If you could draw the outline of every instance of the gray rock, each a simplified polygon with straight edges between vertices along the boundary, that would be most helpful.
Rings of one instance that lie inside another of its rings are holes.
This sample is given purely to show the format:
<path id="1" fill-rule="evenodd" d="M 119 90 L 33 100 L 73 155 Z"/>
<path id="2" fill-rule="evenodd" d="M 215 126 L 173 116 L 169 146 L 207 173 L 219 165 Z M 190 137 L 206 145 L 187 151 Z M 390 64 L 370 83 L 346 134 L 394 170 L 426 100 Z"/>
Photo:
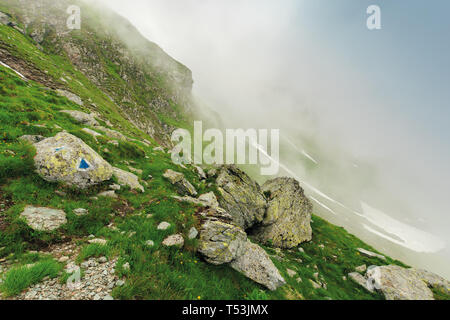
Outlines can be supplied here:
<path id="1" fill-rule="evenodd" d="M 434 300 L 433 292 L 428 287 L 427 279 L 423 279 L 423 273 L 415 269 L 408 269 L 393 265 L 369 268 L 366 274 L 366 278 L 372 283 L 376 289 L 382 292 L 387 300 Z"/>
<path id="2" fill-rule="evenodd" d="M 163 176 L 171 182 L 176 188 L 178 193 L 182 195 L 188 194 L 188 195 L 192 196 L 196 196 L 197 192 L 194 186 L 185 178 L 183 174 L 169 169 L 165 172 Z"/>
<path id="3" fill-rule="evenodd" d="M 157 227 L 158 230 L 167 230 L 171 225 L 169 223 L 165 222 L 161 222 Z"/>
<path id="4" fill-rule="evenodd" d="M 86 209 L 82 208 L 76 208 L 78 209 L 74 209 L 73 212 L 75 215 L 79 216 L 83 216 L 88 214 L 90 212 Z"/>
<path id="5" fill-rule="evenodd" d="M 87 241 L 91 244 L 96 244 L 105 245 L 107 244 L 107 240 L 98 238 L 93 238 L 95 239 L 91 239 Z"/>
<path id="6" fill-rule="evenodd" d="M 105 191 L 98 194 L 97 196 L 99 197 L 114 198 L 118 198 L 118 197 L 114 190 L 108 190 L 110 191 Z"/>
<path id="7" fill-rule="evenodd" d="M 34 144 L 39 142 L 45 139 L 46 138 L 40 135 L 25 135 L 20 137 L 19 136 L 19 140 L 30 143 L 30 144 Z"/>
<path id="8" fill-rule="evenodd" d="M 355 282 L 370 292 L 374 292 L 373 288 L 367 284 L 369 283 L 368 282 L 366 278 L 359 273 L 358 272 L 348 273 L 348 277 Z M 342 280 L 346 280 L 345 276 Z"/>
<path id="9" fill-rule="evenodd" d="M 289 269 L 286 269 L 286 271 L 291 278 L 295 276 L 296 274 L 297 276 L 297 272 L 293 270 Z"/>
<path id="10" fill-rule="evenodd" d="M 264 218 L 266 210 L 266 201 L 262 193 L 259 185 L 246 174 L 235 166 L 231 165 L 232 166 L 223 166 L 216 181 L 220 193 L 219 202 L 220 206 L 228 212 L 233 218 L 235 223 L 241 228 L 245 230 L 253 226 L 262 222 Z"/>
<path id="11" fill-rule="evenodd" d="M 247 277 L 260 284 L 265 286 L 270 290 L 275 290 L 286 283 L 284 279 L 281 275 L 278 270 L 270 259 L 267 253 L 259 246 L 247 240 L 246 244 L 244 247 L 244 253 L 231 262 L 230 266 L 234 269 L 242 273 Z"/>
<path id="12" fill-rule="evenodd" d="M 174 246 L 179 247 L 183 247 L 184 243 L 184 239 L 182 235 L 180 234 L 176 234 L 170 236 L 165 239 L 164 240 L 162 243 L 164 246 L 172 247 Z"/>
<path id="13" fill-rule="evenodd" d="M 199 234 L 196 228 L 194 227 L 192 227 L 189 231 L 188 238 L 192 240 L 193 239 L 195 239 L 198 235 Z"/>
<path id="14" fill-rule="evenodd" d="M 143 186 L 139 183 L 139 181 L 138 177 L 134 174 L 115 167 L 113 167 L 113 174 L 117 179 L 120 185 L 125 186 L 127 186 L 134 190 L 138 190 L 142 192 L 146 191 L 145 190 Z"/>
<path id="15" fill-rule="evenodd" d="M 87 125 L 93 127 L 100 125 L 93 114 L 89 114 L 81 111 L 75 110 L 63 110 L 59 112 L 65 113 L 72 117 L 76 122 Z M 97 132 L 94 133 L 98 134 Z"/>
<path id="16" fill-rule="evenodd" d="M 273 246 L 281 248 L 293 248 L 297 246 L 301 243 L 312 239 L 311 219 L 312 209 L 312 205 L 305 195 L 303 190 L 295 179 L 289 178 L 277 178 L 266 182 L 262 187 L 262 191 L 268 196 L 268 204 L 267 211 L 262 224 L 253 231 L 256 239 L 262 243 L 271 243 Z"/>
<path id="17" fill-rule="evenodd" d="M 309 281 L 315 290 L 316 289 L 322 288 L 322 285 L 319 284 L 311 279 L 309 279 Z"/>
<path id="18" fill-rule="evenodd" d="M 217 265 L 228 263 L 244 253 L 244 249 L 246 245 L 247 235 L 241 228 L 233 224 L 231 217 L 224 212 L 219 211 L 215 209 L 208 209 L 206 215 L 207 217 L 202 225 L 200 232 L 199 249 L 198 248 L 199 253 L 203 255 L 206 261 L 212 264 Z"/>
<path id="19" fill-rule="evenodd" d="M 371 258 L 378 258 L 385 261 L 387 259 L 382 255 L 378 254 L 367 250 L 362 248 L 358 248 L 357 251 L 361 253 L 364 256 Z"/>
<path id="20" fill-rule="evenodd" d="M 65 97 L 69 100 L 81 106 L 83 106 L 83 102 L 81 98 L 80 97 L 76 95 L 71 92 L 64 90 L 58 89 L 56 90 L 58 94 Z"/>
<path id="21" fill-rule="evenodd" d="M 206 180 L 207 178 L 207 177 L 204 171 L 201 167 L 197 166 L 194 166 L 195 169 L 201 181 L 202 180 Z"/>
<path id="22" fill-rule="evenodd" d="M 36 169 L 38 174 L 47 181 L 54 182 L 60 182 L 83 189 L 110 179 L 112 175 L 113 171 L 112 167 L 99 155 L 91 148 L 80 139 L 66 132 L 61 132 L 54 137 L 43 140 L 35 145 L 37 153 L 34 159 Z"/>
<path id="23" fill-rule="evenodd" d="M 114 130 L 97 125 L 96 128 L 97 129 L 105 133 L 105 135 L 109 137 L 109 138 L 116 139 L 122 141 L 126 141 L 127 139 L 127 137 L 121 133 L 115 130 Z"/>
<path id="24" fill-rule="evenodd" d="M 208 192 L 210 193 L 204 194 L 199 196 L 198 199 L 191 197 L 187 196 L 181 197 L 177 196 L 173 196 L 173 198 L 183 202 L 187 202 L 202 206 L 204 207 L 217 208 L 219 207 L 219 204 L 215 195 L 213 192 Z"/>
<path id="25" fill-rule="evenodd" d="M 95 131 L 88 128 L 83 128 L 82 131 L 94 137 L 95 141 L 98 142 L 97 139 L 98 136 L 101 136 L 101 134 Z"/>
<path id="26" fill-rule="evenodd" d="M 360 272 L 365 272 L 367 270 L 367 266 L 365 264 L 360 266 L 359 266 L 355 268 L 355 271 L 359 272 L 362 273 Z"/>
<path id="27" fill-rule="evenodd" d="M 6 14 L 2 12 L 0 12 L 0 24 L 7 25 L 11 22 L 10 17 Z"/>
<path id="28" fill-rule="evenodd" d="M 150 240 L 146 241 L 146 246 L 153 247 L 155 245 L 154 241 Z"/>
<path id="29" fill-rule="evenodd" d="M 67 222 L 66 215 L 64 211 L 50 208 L 40 207 L 27 206 L 21 214 L 21 216 L 25 218 L 26 222 L 33 230 L 42 231 L 52 231 L 58 228 Z"/>

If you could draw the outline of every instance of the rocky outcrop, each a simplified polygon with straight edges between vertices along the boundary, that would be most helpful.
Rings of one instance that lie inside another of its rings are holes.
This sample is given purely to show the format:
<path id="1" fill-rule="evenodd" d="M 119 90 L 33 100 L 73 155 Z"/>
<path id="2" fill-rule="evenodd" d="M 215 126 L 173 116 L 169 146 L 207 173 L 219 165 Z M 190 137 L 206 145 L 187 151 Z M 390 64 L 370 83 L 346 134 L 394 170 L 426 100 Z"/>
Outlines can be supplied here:
<path id="1" fill-rule="evenodd" d="M 144 187 L 139 183 L 139 181 L 138 177 L 134 174 L 115 167 L 113 167 L 113 175 L 117 178 L 118 182 L 121 186 L 127 186 L 131 188 L 133 190 L 139 190 L 143 193 L 145 191 Z"/>
<path id="2" fill-rule="evenodd" d="M 247 240 L 243 249 L 243 254 L 237 257 L 230 265 L 232 268 L 242 273 L 249 278 L 256 282 L 265 286 L 271 290 L 275 290 L 286 283 L 276 267 L 271 260 L 267 253 L 259 246 Z"/>
<path id="3" fill-rule="evenodd" d="M 233 165 L 229 166 L 223 166 L 220 171 L 217 181 L 217 186 L 220 193 L 219 202 L 220 206 L 228 212 L 232 216 L 235 223 L 241 228 L 245 230 L 252 227 L 257 224 L 262 222 L 264 218 L 266 209 L 266 201 L 261 191 L 261 187 L 245 173 Z"/>
<path id="4" fill-rule="evenodd" d="M 273 246 L 281 248 L 292 248 L 297 246 L 301 243 L 312 239 L 312 230 L 310 225 L 311 221 L 312 205 L 305 195 L 303 190 L 295 179 L 289 178 L 277 178 L 267 182 L 262 186 L 262 190 L 268 199 L 268 205 L 266 214 L 260 226 L 253 232 L 259 242 L 266 243 L 271 243 Z"/>
<path id="5" fill-rule="evenodd" d="M 37 231 L 52 231 L 57 229 L 61 226 L 67 222 L 66 215 L 64 211 L 60 210 L 42 207 L 27 206 L 24 210 L 20 215 L 25 218 L 25 220 L 29 227 Z"/>
<path id="6" fill-rule="evenodd" d="M 37 173 L 46 180 L 52 182 L 60 182 L 83 189 L 110 179 L 113 173 L 112 166 L 80 139 L 66 132 L 61 132 L 54 137 L 43 140 L 35 145 L 37 152 L 34 160 Z"/>
<path id="7" fill-rule="evenodd" d="M 178 193 L 182 195 L 186 195 L 187 194 L 191 196 L 196 196 L 197 192 L 194 186 L 185 178 L 183 174 L 169 169 L 162 175 L 171 182 L 176 188 Z"/>

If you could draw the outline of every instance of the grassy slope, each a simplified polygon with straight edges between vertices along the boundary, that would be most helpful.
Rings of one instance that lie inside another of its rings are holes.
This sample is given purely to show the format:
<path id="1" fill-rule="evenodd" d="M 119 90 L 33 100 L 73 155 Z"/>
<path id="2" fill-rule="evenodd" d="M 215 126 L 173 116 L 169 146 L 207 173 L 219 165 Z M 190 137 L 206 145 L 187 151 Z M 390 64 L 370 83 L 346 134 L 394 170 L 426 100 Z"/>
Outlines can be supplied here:
<path id="1" fill-rule="evenodd" d="M 170 196 L 175 194 L 173 187 L 162 178 L 162 173 L 169 168 L 183 172 L 201 193 L 213 190 L 206 187 L 206 183 L 200 183 L 193 171 L 174 166 L 166 153 L 153 151 L 151 147 L 137 143 L 123 142 L 117 147 L 107 144 L 108 138 L 99 136 L 98 142 L 80 130 L 84 127 L 57 111 L 64 109 L 82 110 L 82 108 L 31 81 L 26 83 L 10 70 L 0 66 L 0 202 L 8 198 L 11 205 L 0 217 L 0 257 L 14 262 L 19 268 L 6 275 L 6 279 L 19 279 L 6 281 L 0 289 L 6 295 L 16 293 L 47 275 L 41 272 L 40 265 L 48 263 L 48 257 L 26 253 L 56 242 L 76 241 L 83 247 L 79 260 L 101 255 L 120 257 L 116 271 L 127 278 L 125 286 L 115 289 L 113 296 L 120 299 L 365 299 L 381 299 L 379 295 L 368 293 L 349 280 L 342 280 L 343 276 L 361 264 L 376 264 L 380 261 L 359 256 L 355 250 L 359 247 L 374 250 L 340 228 L 335 227 L 315 216 L 313 226 L 314 240 L 302 246 L 306 253 L 295 250 L 284 251 L 282 259 L 273 259 L 287 281 L 288 285 L 273 292 L 268 291 L 226 266 L 214 266 L 204 263 L 195 252 L 196 240 L 188 241 L 183 250 L 166 248 L 160 245 L 165 236 L 178 232 L 186 234 L 191 226 L 199 224 L 195 215 L 196 207 L 175 201 Z M 49 137 L 62 130 L 66 130 L 82 139 L 113 165 L 126 169 L 126 160 L 134 167 L 144 170 L 141 178 L 149 183 L 144 194 L 138 194 L 126 189 L 119 191 L 119 199 L 89 199 L 113 181 L 83 191 L 71 190 L 57 184 L 45 182 L 34 173 L 33 162 L 34 148 L 17 140 L 23 134 L 38 134 Z M 64 74 L 74 79 L 67 86 L 84 97 L 93 99 L 106 118 L 120 125 L 124 132 L 132 137 L 148 138 L 125 121 L 113 104 L 81 74 L 73 69 L 68 61 L 58 56 L 48 56 L 35 49 L 24 36 L 10 28 L 0 26 L 0 42 L 14 44 L 11 50 L 39 67 L 44 68 L 57 79 Z M 31 231 L 18 215 L 27 204 L 64 209 L 67 214 L 69 222 L 58 231 L 48 233 Z M 313 279 L 317 269 L 327 284 L 327 289 L 313 289 L 308 279 Z M 86 237 L 91 234 L 109 239 L 107 247 L 87 244 Z M 91 214 L 79 218 L 71 211 L 79 207 L 88 208 Z M 173 225 L 168 231 L 157 231 L 156 226 L 162 221 L 167 221 Z M 297 282 L 297 277 L 291 278 L 286 274 L 286 267 L 297 271 L 303 282 Z M 29 272 L 19 267 L 33 262 L 39 265 Z M 131 268 L 128 272 L 120 266 L 129 261 Z M 151 249 L 144 244 L 149 239 L 156 243 Z M 51 276 L 60 269 L 53 262 Z M 117 232 L 106 227 L 111 223 L 118 227 Z M 67 196 L 56 195 L 55 190 L 67 192 Z M 271 254 L 276 254 L 271 248 L 264 248 Z M 109 153 L 104 152 L 105 145 L 109 149 Z M 325 245 L 325 249 L 320 249 L 319 244 Z M 154 179 L 146 179 L 150 173 Z"/>

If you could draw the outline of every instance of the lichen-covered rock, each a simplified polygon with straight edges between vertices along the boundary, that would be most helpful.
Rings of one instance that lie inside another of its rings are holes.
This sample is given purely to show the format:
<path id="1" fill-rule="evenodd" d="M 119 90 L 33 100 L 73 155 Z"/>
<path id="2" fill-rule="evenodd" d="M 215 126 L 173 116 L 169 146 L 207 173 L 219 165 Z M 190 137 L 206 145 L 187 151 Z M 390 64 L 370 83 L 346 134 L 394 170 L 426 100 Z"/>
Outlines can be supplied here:
<path id="1" fill-rule="evenodd" d="M 220 171 L 217 181 L 218 191 L 220 192 L 219 201 L 220 206 L 233 216 L 234 222 L 240 227 L 245 230 L 263 221 L 266 209 L 266 201 L 261 191 L 260 186 L 241 170 L 232 164 L 231 166 L 223 166 Z"/>
<path id="2" fill-rule="evenodd" d="M 10 23 L 10 19 L 8 15 L 2 12 L 0 12 L 0 24 L 7 25 Z"/>
<path id="3" fill-rule="evenodd" d="M 50 208 L 40 207 L 27 206 L 21 214 L 22 217 L 24 217 L 27 223 L 33 230 L 40 231 L 52 231 L 59 228 L 59 227 L 67 222 L 66 215 L 64 211 Z"/>
<path id="4" fill-rule="evenodd" d="M 379 266 L 369 268 L 366 274 L 366 279 L 369 279 L 370 283 L 373 283 L 374 288 L 382 292 L 387 300 L 434 300 L 433 292 L 429 288 L 429 283 L 434 277 L 429 276 L 432 273 L 426 273 L 425 278 L 423 271 L 413 269 L 409 269 L 393 265 L 387 266 Z"/>
<path id="5" fill-rule="evenodd" d="M 242 273 L 247 277 L 271 290 L 275 290 L 286 283 L 276 267 L 271 260 L 267 253 L 261 247 L 256 244 L 254 244 L 247 240 L 244 247 L 242 255 L 238 256 L 235 260 L 231 262 L 230 266 L 234 269 Z"/>
<path id="6" fill-rule="evenodd" d="M 143 193 L 145 191 L 144 187 L 139 183 L 138 177 L 134 174 L 115 167 L 113 167 L 113 174 L 117 179 L 119 184 L 123 186 L 128 186 L 132 189 L 135 190 L 139 190 Z"/>
<path id="7" fill-rule="evenodd" d="M 378 258 L 382 260 L 386 261 L 386 257 L 384 256 L 370 251 L 362 248 L 358 248 L 357 251 L 364 256 L 371 258 Z"/>
<path id="8" fill-rule="evenodd" d="M 171 182 L 176 188 L 178 193 L 182 195 L 188 194 L 188 195 L 192 196 L 196 196 L 197 192 L 194 186 L 185 178 L 183 174 L 169 169 L 162 175 Z"/>
<path id="9" fill-rule="evenodd" d="M 231 220 L 231 216 L 219 209 L 210 209 L 206 211 L 206 219 L 202 226 L 200 231 L 199 250 L 198 250 L 204 257 L 206 261 L 214 265 L 218 265 L 230 262 L 242 254 L 247 238 L 246 233 L 239 227 L 233 224 Z"/>
<path id="10" fill-rule="evenodd" d="M 312 209 L 312 205 L 305 195 L 303 190 L 295 179 L 289 178 L 277 178 L 267 182 L 262 186 L 262 190 L 268 198 L 268 205 L 266 215 L 261 225 L 255 229 L 254 234 L 260 243 L 271 243 L 273 246 L 281 248 L 292 248 L 297 246 L 301 243 L 312 239 L 311 219 Z"/>
<path id="11" fill-rule="evenodd" d="M 207 177 L 204 171 L 201 167 L 197 166 L 194 166 L 195 169 L 198 175 L 201 180 L 206 180 L 207 178 Z"/>
<path id="12" fill-rule="evenodd" d="M 47 181 L 54 182 L 60 182 L 83 189 L 110 179 L 113 172 L 112 166 L 80 139 L 66 132 L 61 132 L 54 137 L 43 140 L 35 145 L 37 153 L 34 159 L 36 169 L 38 174 Z"/>

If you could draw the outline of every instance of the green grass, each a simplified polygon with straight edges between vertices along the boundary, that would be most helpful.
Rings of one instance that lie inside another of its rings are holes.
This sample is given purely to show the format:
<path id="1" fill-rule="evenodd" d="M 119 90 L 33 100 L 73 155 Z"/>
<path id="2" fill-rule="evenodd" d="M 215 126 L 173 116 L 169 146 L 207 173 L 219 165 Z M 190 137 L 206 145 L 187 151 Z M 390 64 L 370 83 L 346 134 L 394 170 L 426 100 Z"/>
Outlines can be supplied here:
<path id="1" fill-rule="evenodd" d="M 30 265 L 26 265 L 18 267 L 15 267 L 8 271 L 4 277 L 4 281 L 0 285 L 0 291 L 7 297 L 13 296 L 19 294 L 27 288 L 41 281 L 46 277 L 55 278 L 57 277 L 62 269 L 61 265 L 52 259 L 46 259 Z"/>
<path id="2" fill-rule="evenodd" d="M 109 246 L 100 244 L 91 244 L 82 248 L 82 249 L 76 260 L 77 263 L 81 263 L 81 262 L 93 257 L 98 258 L 103 256 L 107 258 L 111 256 L 111 249 Z"/>

